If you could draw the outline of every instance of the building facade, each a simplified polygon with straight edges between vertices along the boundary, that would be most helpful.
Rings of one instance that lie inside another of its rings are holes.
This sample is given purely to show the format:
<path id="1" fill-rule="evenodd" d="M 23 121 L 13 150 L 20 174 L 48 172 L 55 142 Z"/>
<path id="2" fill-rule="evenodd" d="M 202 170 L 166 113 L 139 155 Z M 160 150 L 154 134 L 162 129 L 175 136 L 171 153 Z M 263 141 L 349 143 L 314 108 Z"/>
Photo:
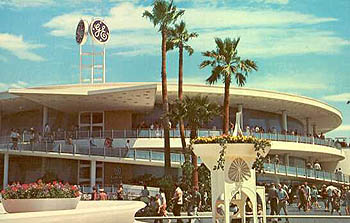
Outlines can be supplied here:
<path id="1" fill-rule="evenodd" d="M 104 83 L 102 84 L 85 84 L 49 86 L 19 89 L 13 89 L 0 93 L 0 133 L 1 137 L 0 150 L 0 170 L 1 186 L 14 182 L 28 183 L 44 177 L 55 177 L 73 184 L 109 186 L 120 182 L 132 184 L 137 182 L 137 177 L 148 174 L 158 177 L 163 175 L 164 156 L 163 149 L 163 133 L 161 125 L 161 83 Z M 266 174 L 259 176 L 259 181 L 298 181 L 306 179 L 317 182 L 349 183 L 350 168 L 345 164 L 350 158 L 348 150 L 344 143 L 324 138 L 324 134 L 338 127 L 342 122 L 342 115 L 340 111 L 325 103 L 311 98 L 278 92 L 244 88 L 230 88 L 230 115 L 232 123 L 235 123 L 235 113 L 241 111 L 243 115 L 241 122 L 245 134 L 272 140 L 272 147 L 265 167 Z M 215 86 L 184 84 L 184 96 L 208 96 L 209 100 L 222 105 L 224 88 Z M 181 164 L 184 160 L 181 150 L 180 132 L 174 122 L 170 132 L 172 169 L 174 175 L 181 175 Z M 199 136 L 221 135 L 222 117 L 218 117 L 199 130 Z M 168 92 L 170 101 L 177 99 L 177 84 L 168 84 Z M 317 162 L 322 166 L 321 171 L 309 170 L 307 164 Z M 18 143 L 13 142 L 13 132 L 18 130 Z M 334 173 L 337 168 L 342 168 L 342 175 Z M 185 133 L 189 137 L 189 130 Z"/>

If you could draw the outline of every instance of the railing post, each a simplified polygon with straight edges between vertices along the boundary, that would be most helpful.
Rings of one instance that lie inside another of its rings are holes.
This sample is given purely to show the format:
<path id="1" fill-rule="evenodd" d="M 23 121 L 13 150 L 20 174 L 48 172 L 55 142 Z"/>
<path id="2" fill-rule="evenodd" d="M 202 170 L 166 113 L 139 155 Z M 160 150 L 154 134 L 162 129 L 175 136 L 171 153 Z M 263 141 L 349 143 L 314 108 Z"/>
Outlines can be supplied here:
<path id="1" fill-rule="evenodd" d="M 105 159 L 106 156 L 106 147 L 104 146 L 103 149 L 103 153 Z"/>
<path id="2" fill-rule="evenodd" d="M 126 129 L 124 129 L 124 138 L 126 138 Z"/>
<path id="3" fill-rule="evenodd" d="M 100 138 L 102 138 L 102 130 L 100 128 Z"/>
<path id="4" fill-rule="evenodd" d="M 151 138 L 151 131 L 152 130 L 148 129 L 148 137 Z"/>
<path id="5" fill-rule="evenodd" d="M 149 150 L 149 160 L 151 163 L 152 159 L 152 150 Z"/>
<path id="6" fill-rule="evenodd" d="M 111 136 L 113 140 L 114 136 L 114 133 L 113 128 L 111 131 L 113 132 L 111 134 L 113 135 Z"/>
<path id="7" fill-rule="evenodd" d="M 121 148 L 119 146 L 119 159 L 121 159 Z"/>
<path id="8" fill-rule="evenodd" d="M 67 137 L 66 136 L 66 131 L 64 131 L 64 139 L 65 141 Z"/>
<path id="9" fill-rule="evenodd" d="M 276 164 L 274 162 L 273 166 L 274 164 L 274 174 L 278 173 L 277 172 L 276 168 Z"/>
<path id="10" fill-rule="evenodd" d="M 91 144 L 89 142 L 88 153 L 89 157 L 91 154 Z"/>
<path id="11" fill-rule="evenodd" d="M 298 167 L 296 165 L 296 177 L 298 177 Z"/>
<path id="12" fill-rule="evenodd" d="M 136 160 L 136 149 L 134 149 L 134 160 Z"/>
<path id="13" fill-rule="evenodd" d="M 73 144 L 73 156 L 75 156 L 76 150 L 76 144 Z"/>
<path id="14" fill-rule="evenodd" d="M 75 134 L 75 139 L 78 139 L 78 131 L 76 129 Z"/>
<path id="15" fill-rule="evenodd" d="M 58 151 L 60 155 L 61 153 L 62 147 L 61 149 L 62 145 L 60 143 L 59 145 L 59 150 Z"/>
<path id="16" fill-rule="evenodd" d="M 287 165 L 285 165 L 285 171 L 287 177 Z"/>
<path id="17" fill-rule="evenodd" d="M 48 151 L 47 144 L 47 140 L 45 143 L 45 150 L 47 154 Z"/>

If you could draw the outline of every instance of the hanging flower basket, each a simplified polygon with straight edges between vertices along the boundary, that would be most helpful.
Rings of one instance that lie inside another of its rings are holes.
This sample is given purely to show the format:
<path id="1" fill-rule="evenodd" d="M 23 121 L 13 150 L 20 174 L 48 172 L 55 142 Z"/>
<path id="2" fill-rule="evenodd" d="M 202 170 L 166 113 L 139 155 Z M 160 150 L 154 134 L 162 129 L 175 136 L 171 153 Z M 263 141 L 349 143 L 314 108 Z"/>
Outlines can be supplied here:
<path id="1" fill-rule="evenodd" d="M 263 159 L 267 154 L 269 152 L 271 145 L 270 141 L 264 139 L 260 139 L 250 136 L 240 136 L 224 135 L 220 136 L 198 137 L 192 141 L 192 146 L 194 151 L 210 169 L 217 170 L 223 170 L 226 168 L 230 168 L 232 173 L 232 178 L 244 178 L 247 172 L 247 166 L 249 169 L 254 168 L 259 172 L 263 170 Z M 233 176 L 233 169 L 238 175 Z M 230 162 L 225 163 L 226 160 Z M 244 162 L 241 162 L 243 158 Z"/>
<path id="2" fill-rule="evenodd" d="M 64 210 L 75 209 L 80 199 L 80 192 L 78 188 L 74 186 L 68 184 L 63 184 L 60 182 L 47 183 L 47 185 L 40 180 L 38 182 L 29 184 L 15 184 L 9 185 L 6 189 L 1 191 L 2 198 L 1 202 L 6 212 L 10 213 L 31 212 L 41 211 Z"/>

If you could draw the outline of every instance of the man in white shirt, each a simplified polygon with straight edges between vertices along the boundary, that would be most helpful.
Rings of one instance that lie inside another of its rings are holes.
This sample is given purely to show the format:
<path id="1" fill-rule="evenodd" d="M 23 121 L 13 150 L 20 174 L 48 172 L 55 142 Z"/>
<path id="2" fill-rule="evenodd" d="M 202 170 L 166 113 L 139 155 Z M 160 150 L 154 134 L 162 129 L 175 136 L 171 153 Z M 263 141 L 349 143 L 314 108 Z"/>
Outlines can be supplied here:
<path id="1" fill-rule="evenodd" d="M 173 212 L 174 216 L 181 216 L 181 208 L 183 204 L 183 192 L 180 187 L 179 183 L 176 183 L 175 186 L 176 187 L 174 195 L 172 199 L 173 203 L 174 201 L 174 205 Z M 177 223 L 182 223 L 184 222 L 180 219 L 177 219 Z"/>

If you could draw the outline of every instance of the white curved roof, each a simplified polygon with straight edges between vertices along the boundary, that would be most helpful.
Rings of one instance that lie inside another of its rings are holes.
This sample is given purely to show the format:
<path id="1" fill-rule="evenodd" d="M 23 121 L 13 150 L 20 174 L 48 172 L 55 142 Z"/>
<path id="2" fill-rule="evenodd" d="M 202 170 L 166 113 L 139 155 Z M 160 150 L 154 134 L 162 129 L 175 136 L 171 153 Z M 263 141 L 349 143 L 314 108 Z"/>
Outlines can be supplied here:
<path id="1" fill-rule="evenodd" d="M 17 89 L 11 89 L 7 92 L 1 93 L 0 98 L 3 112 L 8 113 L 17 112 L 19 107 L 22 110 L 29 110 L 36 106 L 40 107 L 42 105 L 59 110 L 68 112 L 92 110 L 135 110 L 140 111 L 153 109 L 155 103 L 161 103 L 161 83 L 130 82 L 125 83 L 86 84 L 59 85 Z M 258 89 L 240 88 L 232 87 L 230 90 L 230 101 L 231 107 L 241 103 L 244 108 L 275 113 L 280 113 L 285 110 L 288 116 L 299 120 L 304 123 L 308 117 L 311 125 L 316 123 L 317 131 L 327 132 L 336 128 L 342 123 L 342 115 L 339 110 L 323 102 L 311 98 L 285 93 Z M 220 86 L 197 85 L 191 84 L 184 84 L 183 89 L 185 95 L 192 96 L 197 95 L 208 96 L 210 100 L 222 104 L 224 89 Z M 168 92 L 170 101 L 177 97 L 177 84 L 172 83 L 168 83 Z"/>

